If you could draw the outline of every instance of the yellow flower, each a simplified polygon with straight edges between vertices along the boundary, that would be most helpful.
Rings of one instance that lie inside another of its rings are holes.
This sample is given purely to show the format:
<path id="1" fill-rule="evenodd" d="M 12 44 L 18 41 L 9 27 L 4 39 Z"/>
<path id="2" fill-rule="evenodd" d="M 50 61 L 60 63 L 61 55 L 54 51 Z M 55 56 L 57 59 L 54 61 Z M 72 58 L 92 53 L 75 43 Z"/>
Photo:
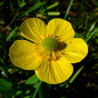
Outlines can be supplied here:
<path id="1" fill-rule="evenodd" d="M 19 67 L 25 70 L 35 70 L 35 72 L 38 78 L 41 80 L 50 84 L 56 84 L 61 83 L 65 81 L 72 75 L 73 71 L 73 67 L 71 63 L 77 63 L 84 59 L 86 56 L 88 52 L 88 47 L 84 40 L 80 38 L 74 38 L 75 33 L 71 25 L 68 21 L 58 18 L 53 19 L 46 25 L 41 19 L 35 18 L 28 18 L 22 23 L 20 27 L 21 35 L 30 41 L 24 40 L 18 40 L 13 43 L 9 50 L 9 54 L 11 62 L 18 67 Z"/>

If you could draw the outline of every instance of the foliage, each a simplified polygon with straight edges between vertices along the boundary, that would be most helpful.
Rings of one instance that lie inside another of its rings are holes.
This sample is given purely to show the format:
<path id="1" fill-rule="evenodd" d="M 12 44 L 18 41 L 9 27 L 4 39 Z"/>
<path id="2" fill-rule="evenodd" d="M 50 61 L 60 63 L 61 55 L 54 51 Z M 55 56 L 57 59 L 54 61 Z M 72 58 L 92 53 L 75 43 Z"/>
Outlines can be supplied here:
<path id="1" fill-rule="evenodd" d="M 74 98 L 72 97 L 81 98 L 98 98 L 97 92 L 98 88 L 97 84 L 98 82 L 98 62 L 97 64 L 98 58 L 97 54 L 98 37 L 98 31 L 97 24 L 98 18 L 97 20 L 98 14 L 98 1 L 96 0 L 45 0 L 41 1 L 41 0 L 4 0 L 0 1 L 0 98 L 11 98 L 9 97 L 16 98 L 37 98 L 35 97 L 42 98 Z M 42 19 L 47 23 L 50 19 L 57 17 L 59 17 L 67 20 L 71 22 L 76 33 L 76 37 L 80 37 L 84 39 L 88 44 L 89 48 L 89 53 L 87 57 L 80 63 L 76 64 L 74 64 L 74 73 L 71 78 L 67 81 L 61 84 L 55 85 L 51 85 L 44 83 L 43 83 L 38 79 L 34 73 L 34 71 L 27 71 L 17 68 L 10 62 L 9 57 L 9 48 L 14 41 L 18 39 L 23 39 L 20 34 L 19 29 L 18 29 L 23 20 L 30 17 L 38 17 Z"/>

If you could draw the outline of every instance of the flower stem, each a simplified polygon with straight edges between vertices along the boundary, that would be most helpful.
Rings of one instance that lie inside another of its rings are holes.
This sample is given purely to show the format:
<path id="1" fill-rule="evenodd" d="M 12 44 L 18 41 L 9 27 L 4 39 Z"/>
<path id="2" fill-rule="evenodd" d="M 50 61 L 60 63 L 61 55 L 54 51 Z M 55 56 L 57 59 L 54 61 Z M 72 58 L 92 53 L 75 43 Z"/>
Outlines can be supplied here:
<path id="1" fill-rule="evenodd" d="M 42 81 L 40 81 L 38 86 L 35 91 L 32 98 L 36 98 L 36 96 L 40 87 L 42 83 Z"/>

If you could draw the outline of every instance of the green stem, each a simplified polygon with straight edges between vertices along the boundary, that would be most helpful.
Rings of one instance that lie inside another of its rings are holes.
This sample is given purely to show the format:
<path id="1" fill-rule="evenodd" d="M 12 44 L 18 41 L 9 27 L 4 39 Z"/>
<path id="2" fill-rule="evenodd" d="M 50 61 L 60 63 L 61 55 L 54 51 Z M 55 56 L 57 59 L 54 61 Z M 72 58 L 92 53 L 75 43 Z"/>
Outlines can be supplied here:
<path id="1" fill-rule="evenodd" d="M 69 84 L 67 85 L 66 86 L 67 89 L 69 86 L 76 78 L 80 73 L 84 67 L 84 65 L 82 65 L 78 70 L 72 77 L 69 81 Z"/>
<path id="2" fill-rule="evenodd" d="M 36 89 L 32 98 L 36 98 L 36 96 L 40 87 L 42 83 L 42 81 L 40 81 L 38 87 Z"/>
<path id="3" fill-rule="evenodd" d="M 73 2 L 73 0 L 71 0 L 66 11 L 64 18 L 65 20 L 67 17 L 69 12 Z"/>

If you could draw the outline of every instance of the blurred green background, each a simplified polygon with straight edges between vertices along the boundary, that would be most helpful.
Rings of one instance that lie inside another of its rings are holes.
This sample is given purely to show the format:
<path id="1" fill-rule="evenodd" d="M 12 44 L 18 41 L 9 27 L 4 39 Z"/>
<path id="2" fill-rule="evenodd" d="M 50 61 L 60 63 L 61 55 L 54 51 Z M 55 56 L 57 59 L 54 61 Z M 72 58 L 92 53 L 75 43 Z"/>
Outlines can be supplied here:
<path id="1" fill-rule="evenodd" d="M 1 0 L 0 3 L 0 98 L 98 98 L 98 22 L 98 1 L 96 0 Z M 46 22 L 47 24 L 49 20 L 50 20 L 58 17 L 70 21 L 76 33 L 75 37 L 79 37 L 84 39 L 87 43 L 89 48 L 89 52 L 87 56 L 82 62 L 75 64 L 74 65 L 74 72 L 71 78 L 65 82 L 57 85 L 52 85 L 44 83 L 41 83 L 34 73 L 34 71 L 26 71 L 16 67 L 12 64 L 9 58 L 9 48 L 15 40 L 19 39 L 23 39 L 24 38 L 20 35 L 19 28 L 20 24 L 26 19 L 30 17 L 36 17 L 40 18 Z"/>

